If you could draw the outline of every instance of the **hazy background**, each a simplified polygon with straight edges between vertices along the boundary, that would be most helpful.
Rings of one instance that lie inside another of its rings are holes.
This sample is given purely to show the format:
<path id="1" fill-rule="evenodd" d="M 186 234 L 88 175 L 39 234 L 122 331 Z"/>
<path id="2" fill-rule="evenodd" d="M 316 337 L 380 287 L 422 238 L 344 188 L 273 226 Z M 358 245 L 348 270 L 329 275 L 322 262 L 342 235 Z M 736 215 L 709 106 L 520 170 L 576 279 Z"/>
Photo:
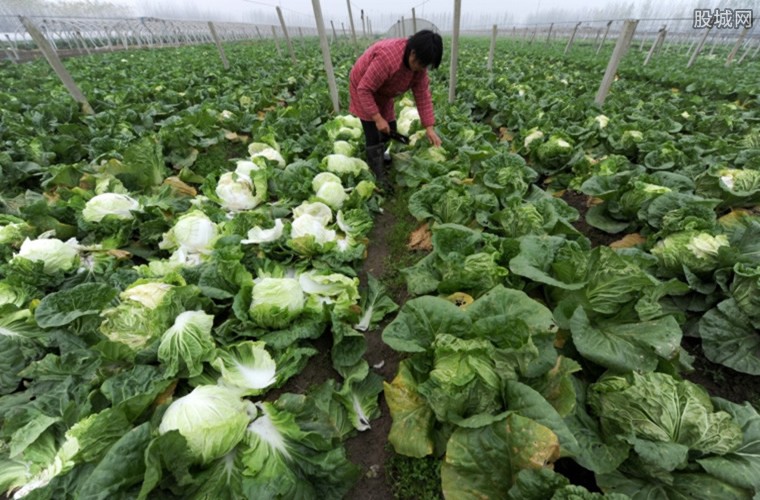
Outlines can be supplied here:
<path id="1" fill-rule="evenodd" d="M 262 24 L 279 24 L 275 7 L 280 6 L 288 26 L 314 26 L 312 0 L 33 0 L 0 0 L 0 15 L 54 15 L 100 17 L 133 17 L 144 16 L 175 19 L 226 21 Z M 462 29 L 490 28 L 493 23 L 506 28 L 536 23 L 600 20 L 631 18 L 692 18 L 694 8 L 753 8 L 756 16 L 760 15 L 760 0 L 731 1 L 697 0 L 681 0 L 673 2 L 655 2 L 651 0 L 539 0 L 535 2 L 494 0 L 462 0 Z M 411 19 L 411 9 L 415 7 L 417 17 L 430 20 L 445 32 L 452 26 L 453 0 L 351 0 L 355 28 L 361 33 L 361 10 L 372 25 L 373 33 L 378 34 L 385 32 L 403 16 L 407 19 Z M 349 29 L 347 0 L 321 0 L 321 7 L 327 25 L 332 20 L 340 31 L 341 23 Z"/>

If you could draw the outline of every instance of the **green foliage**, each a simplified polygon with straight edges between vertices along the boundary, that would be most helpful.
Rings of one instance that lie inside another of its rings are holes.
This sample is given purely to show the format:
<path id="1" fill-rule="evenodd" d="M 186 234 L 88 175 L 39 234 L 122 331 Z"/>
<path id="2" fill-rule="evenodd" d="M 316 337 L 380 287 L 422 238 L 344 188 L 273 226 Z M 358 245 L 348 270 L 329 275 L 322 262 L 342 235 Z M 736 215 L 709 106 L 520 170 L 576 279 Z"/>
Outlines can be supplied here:
<path id="1" fill-rule="evenodd" d="M 393 453 L 385 466 L 387 479 L 391 486 L 395 498 L 399 500 L 442 500 L 443 496 L 440 487 L 440 476 L 441 462 L 431 457 L 419 458 L 413 458 Z"/>
<path id="2" fill-rule="evenodd" d="M 677 44 L 644 67 L 637 51 L 629 51 L 602 111 L 591 103 L 606 60 L 582 39 L 566 57 L 557 43 L 533 44 L 501 37 L 493 74 L 482 71 L 486 39 L 462 40 L 462 79 L 455 104 L 445 104 L 447 70 L 430 71 L 441 147 L 429 147 L 408 100 L 399 106 L 399 123 L 411 135 L 412 145 L 392 144 L 395 178 L 405 190 L 386 206 L 398 223 L 386 235 L 388 270 L 381 278 L 395 298 L 413 295 L 382 334 L 388 345 L 407 354 L 393 380 L 384 384 L 365 361 L 366 339 L 354 326 L 370 329 L 396 308 L 375 281 L 361 288 L 356 276 L 379 205 L 372 174 L 360 157 L 362 134 L 355 116 L 332 116 L 317 44 L 303 42 L 298 74 L 271 64 L 272 43 L 228 44 L 231 70 L 220 71 L 211 45 L 171 49 L 171 65 L 164 50 L 105 54 L 66 62 L 94 106 L 95 115 L 82 115 L 42 63 L 0 66 L 0 112 L 0 351 L 0 486 L 9 496 L 19 487 L 39 497 L 343 497 L 361 472 L 347 461 L 342 441 L 372 426 L 382 389 L 394 420 L 389 438 L 398 452 L 415 458 L 390 468 L 399 498 L 480 497 L 503 498 L 598 498 L 547 467 L 561 455 L 592 471 L 607 496 L 682 495 L 747 498 L 758 494 L 757 411 L 715 399 L 679 378 L 691 361 L 678 344 L 683 334 L 700 336 L 706 357 L 740 371 L 757 374 L 757 305 L 760 223 L 752 210 L 758 201 L 758 72 L 752 64 L 730 72 L 701 58 L 696 71 L 684 69 Z M 331 335 L 330 359 L 341 381 L 330 380 L 301 394 L 267 395 L 303 369 L 321 335 Z M 231 396 L 235 409 L 204 413 L 192 404 L 178 432 L 160 423 L 191 395 L 221 388 Z M 432 230 L 433 250 L 424 257 L 405 248 L 416 220 Z M 346 103 L 351 47 L 335 46 L 341 101 Z M 586 225 L 627 238 L 615 248 L 599 247 L 581 232 Z M 570 207 L 562 198 L 565 187 L 582 190 L 590 206 Z"/>

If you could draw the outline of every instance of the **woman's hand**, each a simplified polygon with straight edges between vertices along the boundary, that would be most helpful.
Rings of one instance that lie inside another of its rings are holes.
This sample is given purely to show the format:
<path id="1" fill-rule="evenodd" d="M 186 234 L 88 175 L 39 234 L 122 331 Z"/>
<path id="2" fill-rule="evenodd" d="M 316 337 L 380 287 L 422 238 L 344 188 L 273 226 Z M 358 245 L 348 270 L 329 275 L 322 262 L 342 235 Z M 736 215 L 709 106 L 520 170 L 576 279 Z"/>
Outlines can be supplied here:
<path id="1" fill-rule="evenodd" d="M 386 134 L 386 135 L 390 134 L 390 127 L 387 121 L 379 114 L 378 114 L 373 117 L 376 127 L 380 133 Z"/>
<path id="2" fill-rule="evenodd" d="M 433 146 L 441 146 L 442 142 L 432 126 L 428 126 L 430 127 L 426 127 L 426 136 L 427 138 Z"/>

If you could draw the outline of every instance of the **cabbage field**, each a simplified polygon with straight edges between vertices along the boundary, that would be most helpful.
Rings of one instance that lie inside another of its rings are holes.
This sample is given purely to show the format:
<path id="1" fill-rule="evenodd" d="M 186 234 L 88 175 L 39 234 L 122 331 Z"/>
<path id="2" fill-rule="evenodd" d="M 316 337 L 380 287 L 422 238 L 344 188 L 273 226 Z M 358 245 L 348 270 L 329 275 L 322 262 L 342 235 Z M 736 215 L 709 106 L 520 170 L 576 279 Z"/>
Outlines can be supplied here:
<path id="1" fill-rule="evenodd" d="M 610 53 L 579 42 L 566 57 L 562 45 L 499 39 L 492 73 L 486 70 L 488 39 L 461 40 L 456 101 L 449 105 L 447 63 L 431 74 L 441 148 L 427 144 L 411 99 L 398 101 L 399 130 L 412 136 L 411 145 L 391 144 L 396 190 L 382 192 L 363 159 L 363 132 L 357 119 L 333 112 L 317 40 L 297 40 L 298 63 L 277 59 L 271 42 L 227 44 L 228 72 L 211 46 L 118 52 L 64 60 L 96 113 L 83 114 L 45 63 L 0 64 L 0 490 L 13 499 L 202 498 L 422 498 L 397 484 L 426 482 L 433 498 L 462 499 L 760 499 L 760 66 L 756 60 L 725 69 L 720 49 L 687 70 L 685 48 L 673 45 L 642 67 L 645 52 L 633 50 L 625 57 L 604 108 L 592 104 Z M 347 108 L 352 47 L 341 43 L 332 47 L 342 106 Z M 387 238 L 402 219 L 417 231 L 405 256 L 387 255 Z M 389 459 L 434 464 L 423 478 L 388 474 Z"/>

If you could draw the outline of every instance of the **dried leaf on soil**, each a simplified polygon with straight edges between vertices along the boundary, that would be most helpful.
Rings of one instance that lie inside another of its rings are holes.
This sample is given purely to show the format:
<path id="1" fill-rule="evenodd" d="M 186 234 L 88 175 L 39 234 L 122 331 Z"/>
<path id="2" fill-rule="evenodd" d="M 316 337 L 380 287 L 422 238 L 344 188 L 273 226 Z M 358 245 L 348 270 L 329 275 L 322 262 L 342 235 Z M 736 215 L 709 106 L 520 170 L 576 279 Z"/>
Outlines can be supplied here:
<path id="1" fill-rule="evenodd" d="M 425 223 L 410 234 L 409 241 L 407 247 L 411 250 L 415 250 L 432 251 L 432 234 L 427 223 Z"/>

